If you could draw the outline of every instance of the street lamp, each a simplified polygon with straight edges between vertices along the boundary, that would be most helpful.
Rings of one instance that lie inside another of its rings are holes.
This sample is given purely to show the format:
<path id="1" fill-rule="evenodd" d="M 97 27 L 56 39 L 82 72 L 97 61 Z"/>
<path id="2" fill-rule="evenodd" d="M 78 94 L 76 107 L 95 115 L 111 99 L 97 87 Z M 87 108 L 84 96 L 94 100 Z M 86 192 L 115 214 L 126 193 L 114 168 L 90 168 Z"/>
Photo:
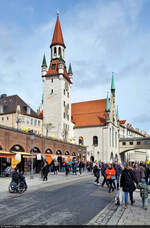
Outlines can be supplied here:
<path id="1" fill-rule="evenodd" d="M 30 137 L 30 138 L 32 142 L 32 147 L 31 151 L 32 153 L 31 166 L 30 178 L 33 179 L 33 143 L 35 136 L 32 134 Z"/>

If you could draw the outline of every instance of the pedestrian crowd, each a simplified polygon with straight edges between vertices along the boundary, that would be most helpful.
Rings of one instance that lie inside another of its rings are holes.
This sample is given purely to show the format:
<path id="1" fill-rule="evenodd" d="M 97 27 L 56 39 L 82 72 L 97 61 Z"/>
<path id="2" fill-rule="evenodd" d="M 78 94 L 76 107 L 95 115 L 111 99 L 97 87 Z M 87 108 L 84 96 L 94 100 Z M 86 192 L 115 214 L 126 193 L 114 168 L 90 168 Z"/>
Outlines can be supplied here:
<path id="1" fill-rule="evenodd" d="M 94 182 L 96 185 L 100 186 L 100 182 L 99 181 L 101 175 L 103 179 L 101 186 L 102 187 L 106 184 L 109 193 L 113 192 L 116 188 L 117 192 L 116 203 L 119 205 L 123 194 L 123 196 L 125 204 L 125 208 L 128 208 L 128 195 L 129 195 L 131 203 L 132 206 L 135 202 L 133 195 L 133 193 L 136 189 L 136 188 L 140 190 L 140 194 L 142 202 L 143 207 L 146 211 L 147 210 L 148 202 L 148 194 L 150 194 L 150 164 L 147 164 L 143 162 L 139 163 L 126 163 L 122 164 L 117 161 L 113 163 L 111 163 L 95 162 L 94 166 L 93 167 L 93 173 L 96 178 Z"/>

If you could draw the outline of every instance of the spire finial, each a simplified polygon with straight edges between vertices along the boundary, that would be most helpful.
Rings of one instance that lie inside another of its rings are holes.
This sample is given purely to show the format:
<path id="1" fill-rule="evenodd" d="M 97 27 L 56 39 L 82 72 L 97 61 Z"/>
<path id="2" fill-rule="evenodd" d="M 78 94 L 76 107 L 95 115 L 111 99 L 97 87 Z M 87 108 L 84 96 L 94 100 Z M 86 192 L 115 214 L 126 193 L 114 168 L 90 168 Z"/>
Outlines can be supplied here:
<path id="1" fill-rule="evenodd" d="M 57 17 L 59 17 L 59 9 L 57 9 Z"/>

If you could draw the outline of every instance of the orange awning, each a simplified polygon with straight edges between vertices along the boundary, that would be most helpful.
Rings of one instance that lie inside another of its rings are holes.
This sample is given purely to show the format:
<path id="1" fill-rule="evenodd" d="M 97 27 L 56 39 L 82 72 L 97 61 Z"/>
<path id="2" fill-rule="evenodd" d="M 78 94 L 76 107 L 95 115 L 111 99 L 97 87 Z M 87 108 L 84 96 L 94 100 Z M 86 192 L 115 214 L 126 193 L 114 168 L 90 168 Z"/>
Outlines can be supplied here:
<path id="1" fill-rule="evenodd" d="M 9 158 L 11 158 L 16 155 L 14 154 L 16 153 L 4 151 L 0 151 L 0 157 Z"/>

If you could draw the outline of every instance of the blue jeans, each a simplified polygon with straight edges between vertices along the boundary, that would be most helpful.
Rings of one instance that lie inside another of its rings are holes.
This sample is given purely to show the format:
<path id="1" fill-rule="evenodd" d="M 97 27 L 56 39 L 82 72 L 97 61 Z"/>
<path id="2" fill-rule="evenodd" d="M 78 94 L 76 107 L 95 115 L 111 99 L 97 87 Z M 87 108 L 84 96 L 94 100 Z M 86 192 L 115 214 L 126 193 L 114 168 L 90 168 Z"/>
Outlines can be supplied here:
<path id="1" fill-rule="evenodd" d="M 124 192 L 125 205 L 126 204 L 128 204 L 128 192 Z M 133 192 L 129 192 L 130 200 L 132 203 L 133 201 Z"/>

